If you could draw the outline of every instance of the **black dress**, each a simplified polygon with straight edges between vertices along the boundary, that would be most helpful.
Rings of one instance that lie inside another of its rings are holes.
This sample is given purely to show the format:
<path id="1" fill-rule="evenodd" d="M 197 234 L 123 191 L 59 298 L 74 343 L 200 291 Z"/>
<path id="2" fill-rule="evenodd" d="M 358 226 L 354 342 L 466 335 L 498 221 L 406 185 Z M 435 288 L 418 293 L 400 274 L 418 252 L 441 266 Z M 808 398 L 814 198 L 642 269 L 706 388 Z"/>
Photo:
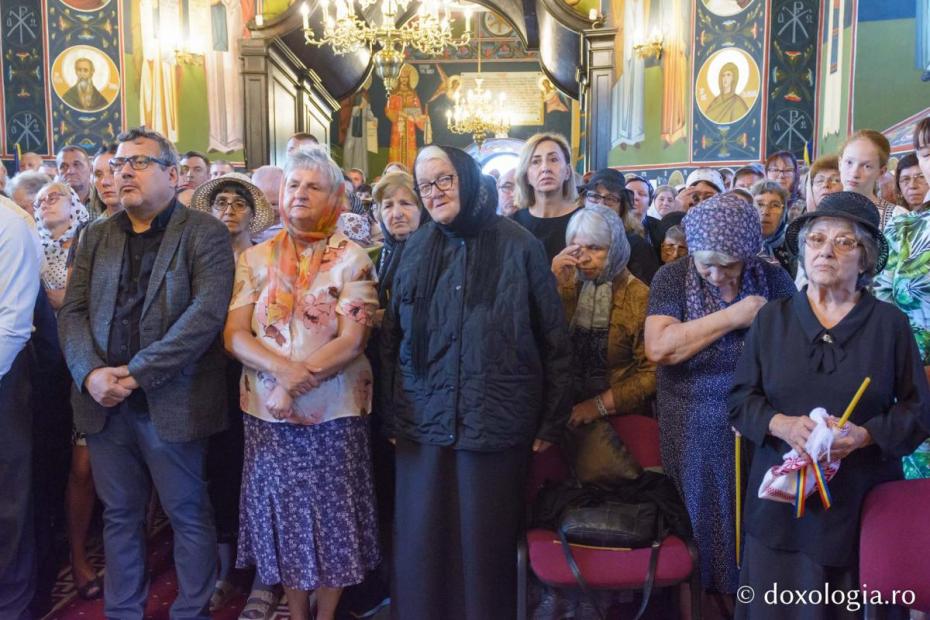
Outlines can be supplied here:
<path id="1" fill-rule="evenodd" d="M 930 433 L 930 392 L 906 316 L 891 305 L 877 300 L 865 290 L 855 307 L 832 329 L 824 329 L 811 308 L 805 288 L 790 298 L 771 302 L 760 311 L 747 336 L 743 353 L 738 364 L 728 402 L 733 425 L 753 446 L 753 457 L 747 481 L 744 524 L 748 539 L 740 583 L 754 587 L 757 593 L 770 588 L 798 552 L 806 556 L 804 565 L 821 567 L 823 571 L 809 571 L 811 583 L 799 583 L 797 587 L 823 588 L 823 579 L 829 579 L 832 585 L 850 580 L 843 572 L 855 574 L 858 566 L 859 513 L 866 494 L 879 483 L 903 478 L 901 457 L 911 453 Z M 818 405 L 839 418 L 866 375 L 873 380 L 849 420 L 869 431 L 873 443 L 843 458 L 839 471 L 829 484 L 833 505 L 828 511 L 811 495 L 804 517 L 795 520 L 791 504 L 757 498 L 757 491 L 767 469 L 782 462 L 782 455 L 790 450 L 789 444 L 768 434 L 769 421 L 777 413 L 803 417 Z M 737 617 L 778 617 L 778 607 L 767 606 L 760 595 L 752 606 L 740 606 Z M 823 607 L 824 617 L 836 616 L 838 609 Z M 783 561 L 772 563 L 772 554 L 783 556 Z M 764 564 L 752 555 L 766 555 Z"/>

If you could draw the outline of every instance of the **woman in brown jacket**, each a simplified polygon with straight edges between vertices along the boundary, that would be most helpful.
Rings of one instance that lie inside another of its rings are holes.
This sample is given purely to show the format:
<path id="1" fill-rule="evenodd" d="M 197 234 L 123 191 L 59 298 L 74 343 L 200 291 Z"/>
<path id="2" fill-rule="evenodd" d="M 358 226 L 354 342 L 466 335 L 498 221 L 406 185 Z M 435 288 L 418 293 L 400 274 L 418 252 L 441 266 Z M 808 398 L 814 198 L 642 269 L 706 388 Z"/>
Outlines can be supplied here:
<path id="1" fill-rule="evenodd" d="M 560 296 L 570 325 L 574 362 L 575 403 L 569 422 L 570 427 L 590 423 L 599 417 L 640 412 L 648 406 L 656 391 L 655 365 L 646 358 L 644 347 L 644 330 L 649 288 L 627 270 L 630 248 L 620 217 L 608 207 L 589 205 L 575 213 L 568 225 L 566 235 L 567 249 L 553 259 L 552 269 L 557 278 Z"/>

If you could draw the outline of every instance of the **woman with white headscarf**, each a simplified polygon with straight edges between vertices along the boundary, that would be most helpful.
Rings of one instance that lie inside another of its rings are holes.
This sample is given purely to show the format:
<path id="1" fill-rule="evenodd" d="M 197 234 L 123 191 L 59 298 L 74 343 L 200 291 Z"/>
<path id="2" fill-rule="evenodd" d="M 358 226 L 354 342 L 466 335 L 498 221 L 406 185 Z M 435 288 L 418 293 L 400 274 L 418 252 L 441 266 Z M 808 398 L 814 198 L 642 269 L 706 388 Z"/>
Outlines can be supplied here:
<path id="1" fill-rule="evenodd" d="M 34 210 L 39 237 L 43 248 L 45 259 L 41 272 L 42 280 L 46 288 L 50 302 L 56 310 L 61 307 L 67 283 L 69 250 L 76 239 L 79 228 L 89 220 L 88 211 L 76 194 L 65 182 L 52 182 L 41 188 L 35 197 Z"/>

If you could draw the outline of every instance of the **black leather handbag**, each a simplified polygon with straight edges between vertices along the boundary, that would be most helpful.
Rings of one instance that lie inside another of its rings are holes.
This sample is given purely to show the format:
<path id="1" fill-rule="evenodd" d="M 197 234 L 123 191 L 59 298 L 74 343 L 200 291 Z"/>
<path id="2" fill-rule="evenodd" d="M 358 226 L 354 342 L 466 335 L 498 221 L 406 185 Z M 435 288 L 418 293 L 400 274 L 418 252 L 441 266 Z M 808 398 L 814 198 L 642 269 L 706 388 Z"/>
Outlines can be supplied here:
<path id="1" fill-rule="evenodd" d="M 594 610 L 603 618 L 587 583 L 584 579 L 572 553 L 571 544 L 597 547 L 630 549 L 651 547 L 649 566 L 642 590 L 642 600 L 634 620 L 639 620 L 647 608 L 654 582 L 661 542 L 668 533 L 661 514 L 656 504 L 651 502 L 635 503 L 625 503 L 609 500 L 599 505 L 570 507 L 563 512 L 558 529 L 559 538 L 566 561 L 583 594 L 592 602 Z"/>

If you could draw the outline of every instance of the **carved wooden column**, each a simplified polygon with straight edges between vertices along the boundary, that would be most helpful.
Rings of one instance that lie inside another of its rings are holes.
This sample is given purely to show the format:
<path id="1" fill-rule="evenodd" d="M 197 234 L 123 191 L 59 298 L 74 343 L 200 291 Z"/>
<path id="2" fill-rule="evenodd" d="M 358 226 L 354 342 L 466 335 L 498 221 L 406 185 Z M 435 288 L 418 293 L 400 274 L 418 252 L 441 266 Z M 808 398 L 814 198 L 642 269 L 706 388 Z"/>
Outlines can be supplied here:
<path id="1" fill-rule="evenodd" d="M 270 145 L 268 100 L 269 102 L 268 61 L 266 39 L 258 38 L 250 38 L 240 40 L 241 70 L 241 77 L 243 81 L 244 105 L 244 149 L 246 165 L 249 170 L 269 163 Z"/>
<path id="2" fill-rule="evenodd" d="M 584 115 L 586 132 L 585 151 L 585 166 L 588 171 L 607 167 L 609 149 L 611 113 L 610 102 L 612 85 L 615 30 L 608 28 L 596 28 L 583 30 L 584 44 L 583 48 L 585 73 L 582 85 L 582 111 Z"/>

